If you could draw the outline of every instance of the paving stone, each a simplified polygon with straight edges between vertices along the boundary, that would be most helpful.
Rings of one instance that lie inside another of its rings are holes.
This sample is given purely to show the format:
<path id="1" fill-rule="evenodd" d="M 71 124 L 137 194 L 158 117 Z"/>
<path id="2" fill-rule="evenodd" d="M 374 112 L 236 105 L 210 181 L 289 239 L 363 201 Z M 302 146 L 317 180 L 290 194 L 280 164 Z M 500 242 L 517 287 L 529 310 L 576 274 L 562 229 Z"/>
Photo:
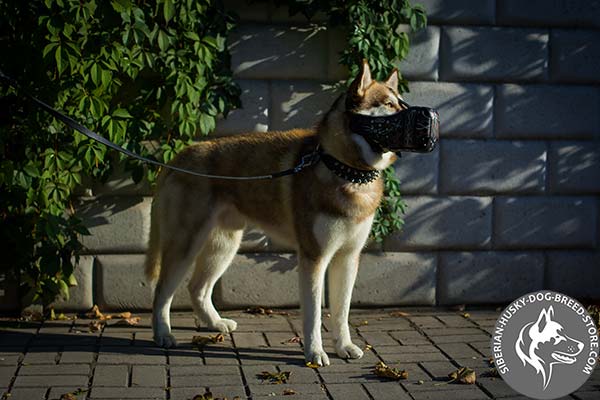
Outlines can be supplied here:
<path id="1" fill-rule="evenodd" d="M 440 266 L 438 278 L 438 302 L 443 305 L 456 304 L 476 304 L 505 303 L 523 294 L 544 288 L 544 275 L 545 261 L 542 252 L 529 253 L 521 252 L 493 252 L 465 252 L 455 253 L 443 252 L 440 257 Z"/>
<path id="2" fill-rule="evenodd" d="M 144 309 L 148 310 L 152 309 L 152 286 L 147 282 L 144 271 L 145 254 L 119 254 L 117 255 L 101 255 L 97 257 L 97 269 L 95 279 L 95 288 L 97 295 L 97 302 L 101 309 L 126 310 Z M 191 268 L 176 292 L 172 307 L 175 309 L 180 308 L 189 308 L 191 304 L 187 284 L 192 273 Z"/>
<path id="3" fill-rule="evenodd" d="M 432 316 L 411 316 L 407 318 L 409 318 L 414 324 L 423 329 L 428 328 L 441 328 L 445 326 L 440 320 Z"/>
<path id="4" fill-rule="evenodd" d="M 439 24 L 467 24 L 488 25 L 494 23 L 495 11 L 495 1 L 491 0 L 480 0 L 476 1 L 466 0 L 421 0 L 420 2 L 424 7 L 427 13 L 428 23 Z"/>
<path id="5" fill-rule="evenodd" d="M 440 75 L 443 80 L 512 81 L 543 80 L 547 78 L 548 62 L 548 33 L 544 30 L 519 28 L 475 27 L 446 27 L 442 29 L 441 46 L 443 53 L 440 64 Z"/>
<path id="6" fill-rule="evenodd" d="M 151 387 L 165 387 L 167 383 L 167 375 L 165 367 L 161 366 L 140 366 L 134 365 L 132 369 L 132 386 Z"/>
<path id="7" fill-rule="evenodd" d="M 596 0 L 549 1 L 543 0 L 532 0 L 524 2 L 517 0 L 504 0 L 498 3 L 496 23 L 510 25 L 553 26 L 576 27 L 600 27 L 600 1 Z"/>
<path id="8" fill-rule="evenodd" d="M 493 127 L 492 118 L 494 99 L 493 89 L 491 85 L 487 85 L 463 83 L 433 82 L 411 82 L 409 86 L 410 92 L 403 95 L 405 100 L 412 105 L 418 105 L 436 108 L 440 116 L 440 135 L 444 137 L 490 138 L 493 134 Z"/>
<path id="9" fill-rule="evenodd" d="M 175 376 L 171 377 L 171 387 L 188 387 L 209 386 L 207 387 L 215 386 L 219 386 L 235 384 L 242 384 L 241 376 L 239 374 L 232 375 L 205 375 L 183 376 Z"/>
<path id="10" fill-rule="evenodd" d="M 376 350 L 377 354 L 381 355 L 390 354 L 407 354 L 414 353 L 421 354 L 419 353 L 439 352 L 439 349 L 434 346 L 430 344 L 424 344 L 422 345 L 404 345 L 384 346 L 380 345 L 376 346 Z"/>
<path id="11" fill-rule="evenodd" d="M 597 219 L 597 205 L 593 198 L 561 196 L 563 197 L 529 197 L 525 198 L 513 197 L 503 197 L 495 199 L 494 223 L 494 243 L 499 248 L 513 248 L 594 247 L 596 240 L 596 224 L 589 222 Z"/>
<path id="12" fill-rule="evenodd" d="M 306 25 L 302 26 L 282 26 L 272 25 L 242 24 L 233 31 L 229 39 L 229 48 L 231 55 L 231 69 L 236 77 L 247 79 L 324 79 L 327 75 L 327 57 L 327 42 L 326 29 Z"/>
<path id="13" fill-rule="evenodd" d="M 76 208 L 77 216 L 83 220 L 83 224 L 88 228 L 90 235 L 82 236 L 80 240 L 87 252 L 92 254 L 109 253 L 140 253 L 146 250 L 150 224 L 150 212 L 151 198 L 138 196 L 117 197 L 113 196 L 106 196 L 95 199 L 82 201 Z M 114 232 L 119 232 L 118 236 Z"/>
<path id="14" fill-rule="evenodd" d="M 237 348 L 252 348 L 269 347 L 262 333 L 241 333 L 235 332 L 232 334 L 235 341 Z"/>
<path id="15" fill-rule="evenodd" d="M 483 389 L 489 393 L 495 398 L 501 398 L 517 396 L 519 394 L 501 379 L 487 378 L 483 377 L 478 377 L 477 381 L 479 385 L 481 385 Z"/>
<path id="16" fill-rule="evenodd" d="M 88 375 L 90 371 L 90 365 L 86 364 L 63 364 L 59 365 L 22 365 L 19 371 L 19 376 L 27 376 L 34 375 L 32 376 L 55 375 Z"/>
<path id="17" fill-rule="evenodd" d="M 389 236 L 384 243 L 384 251 L 399 251 L 423 249 L 482 248 L 489 247 L 491 242 L 491 224 L 492 216 L 491 197 L 433 197 L 423 196 L 417 197 L 405 196 L 404 199 L 407 205 L 407 210 L 404 216 L 405 224 L 401 232 Z"/>
<path id="18" fill-rule="evenodd" d="M 558 139 L 591 138 L 600 131 L 600 117 L 597 111 L 600 106 L 600 93 L 596 88 L 583 86 L 549 85 L 524 85 L 506 84 L 497 86 L 495 108 L 495 135 L 499 138 L 523 138 L 530 139 L 539 138 Z"/>
<path id="19" fill-rule="evenodd" d="M 425 330 L 426 334 L 431 337 L 443 336 L 464 335 L 480 335 L 484 333 L 481 329 L 473 327 L 468 327 L 466 328 L 434 328 Z M 434 341 L 438 339 L 436 338 Z"/>
<path id="20" fill-rule="evenodd" d="M 57 382 L 61 382 L 64 380 L 64 376 L 60 375 L 52 375 L 30 376 L 24 376 L 18 375 L 14 383 L 14 387 L 47 387 Z M 89 379 L 87 375 L 69 375 L 68 381 L 69 385 L 73 385 L 79 387 L 83 387 L 87 386 Z"/>
<path id="21" fill-rule="evenodd" d="M 600 299 L 600 287 L 590 282 L 600 282 L 600 252 L 583 252 L 568 250 L 570 251 L 553 251 L 547 253 L 546 286 L 548 289 L 557 291 L 564 293 L 577 299 Z"/>
<path id="22" fill-rule="evenodd" d="M 279 366 L 279 372 L 288 371 L 291 373 L 290 377 L 288 381 L 291 384 L 320 384 L 319 377 L 315 369 L 308 368 L 303 365 L 299 366 L 295 365 L 286 365 L 284 366 Z"/>
<path id="23" fill-rule="evenodd" d="M 129 382 L 129 367 L 125 365 L 97 365 L 94 371 L 93 386 L 122 387 L 127 387 Z"/>
<path id="24" fill-rule="evenodd" d="M 169 363 L 171 366 L 176 365 L 181 365 L 199 367 L 197 366 L 204 367 L 204 360 L 201 353 L 196 349 L 184 349 L 177 348 L 173 349 L 169 349 L 168 353 L 169 355 Z"/>
<path id="25" fill-rule="evenodd" d="M 383 305 L 398 305 L 435 304 L 436 256 L 432 253 L 386 253 L 372 254 L 366 253 L 361 255 L 360 266 L 352 297 L 352 303 L 360 306 Z M 402 273 L 403 281 L 398 281 L 395 277 Z"/>
<path id="26" fill-rule="evenodd" d="M 46 398 L 47 388 L 43 388 L 11 388 L 9 400 L 42 400 Z"/>
<path id="27" fill-rule="evenodd" d="M 145 365 L 162 364 L 166 364 L 166 354 L 164 349 L 156 348 L 145 348 L 133 347 L 129 348 L 125 347 L 104 347 L 100 349 L 98 360 L 98 364 L 140 364 Z"/>
<path id="28" fill-rule="evenodd" d="M 416 353 L 394 354 L 384 354 L 380 357 L 382 357 L 386 363 L 412 363 L 428 361 L 442 361 L 448 359 L 442 353 L 438 351 L 439 352 Z"/>
<path id="29" fill-rule="evenodd" d="M 240 99 L 242 107 L 229 113 L 227 117 L 218 121 L 214 133 L 217 135 L 230 135 L 243 132 L 264 132 L 268 130 L 269 126 L 269 105 L 270 101 L 269 88 L 269 83 L 265 81 L 253 80 L 237 80 L 242 92 Z"/>
<path id="30" fill-rule="evenodd" d="M 350 319 L 351 323 L 355 325 L 360 333 L 373 331 L 380 332 L 385 331 L 414 330 L 409 321 L 403 318 L 380 318 L 382 320 L 370 318 L 371 316 L 360 317 L 354 318 L 351 313 L 351 317 Z M 365 319 L 369 323 L 365 326 L 364 324 Z"/>
<path id="31" fill-rule="evenodd" d="M 16 364 L 15 366 L 1 366 L 0 369 L 0 387 L 7 387 L 9 386 L 10 382 L 15 374 L 17 368 Z"/>
<path id="32" fill-rule="evenodd" d="M 384 332 L 365 332 L 361 334 L 361 335 L 367 343 L 373 346 L 377 346 L 379 349 L 379 346 L 398 346 L 398 342 L 394 339 L 388 334 Z"/>
<path id="33" fill-rule="evenodd" d="M 361 385 L 356 383 L 348 383 L 344 384 L 328 384 L 327 389 L 330 394 L 334 400 L 365 400 L 369 399 L 369 397 Z"/>
<path id="34" fill-rule="evenodd" d="M 27 364 L 55 364 L 58 357 L 59 347 L 51 347 L 47 348 L 39 347 L 30 349 L 22 361 Z"/>
<path id="35" fill-rule="evenodd" d="M 437 192 L 438 186 L 438 178 L 440 146 L 437 146 L 432 152 L 427 154 L 404 152 L 394 166 L 395 174 L 400 182 L 400 189 L 403 194 L 433 194 Z"/>
<path id="36" fill-rule="evenodd" d="M 243 386 L 216 386 L 207 389 L 213 394 L 214 398 L 233 399 L 237 396 L 241 399 L 247 399 Z M 172 388 L 170 391 L 170 400 L 187 400 L 191 399 L 195 396 L 204 394 L 206 389 L 197 387 L 198 388 Z"/>
<path id="37" fill-rule="evenodd" d="M 553 80 L 564 82 L 600 82 L 600 78 L 597 73 L 600 69 L 600 32 L 591 30 L 570 30 L 554 29 L 551 33 L 552 48 L 551 57 L 551 68 Z"/>
<path id="38" fill-rule="evenodd" d="M 297 128 L 311 128 L 317 124 L 331 107 L 335 100 L 340 94 L 339 89 L 330 84 L 311 81 L 282 81 L 271 81 L 271 121 L 270 130 L 285 130 Z"/>
<path id="39" fill-rule="evenodd" d="M 473 327 L 475 326 L 474 322 L 469 320 L 467 317 L 460 315 L 441 315 L 436 318 L 440 320 L 446 325 L 452 327 Z"/>
<path id="40" fill-rule="evenodd" d="M 432 80 L 434 81 L 438 79 L 439 49 L 440 45 L 440 28 L 435 26 L 430 26 L 417 32 L 412 32 L 408 25 L 401 25 L 396 31 L 403 32 L 408 34 L 411 45 L 407 57 L 396 65 L 401 72 L 403 77 L 410 80 Z"/>
<path id="41" fill-rule="evenodd" d="M 56 387 L 51 387 L 49 392 L 48 399 L 60 399 L 63 395 L 67 394 L 71 394 L 74 399 L 81 400 L 85 400 L 87 396 L 87 391 L 84 387 L 80 387 L 68 386 L 64 387 L 60 386 Z"/>
<path id="42" fill-rule="evenodd" d="M 553 193 L 600 193 L 600 143 L 596 142 L 560 142 L 551 142 L 548 160 L 549 166 L 549 190 Z"/>
<path id="43" fill-rule="evenodd" d="M 481 141 L 483 140 L 446 140 L 441 143 L 440 181 L 439 185 L 441 193 L 450 194 L 487 194 L 508 192 L 513 193 L 541 193 L 545 190 L 546 167 L 546 144 L 541 142 Z"/>
<path id="44" fill-rule="evenodd" d="M 164 389 L 158 388 L 132 387 L 122 388 L 92 387 L 90 394 L 91 399 L 144 399 L 148 400 L 155 399 L 166 399 L 166 394 Z"/>
<path id="45" fill-rule="evenodd" d="M 208 350 L 204 350 L 203 354 L 206 365 L 238 365 L 239 363 L 236 353 L 231 350 L 225 349 L 217 350 L 212 349 Z"/>
<path id="46" fill-rule="evenodd" d="M 449 343 L 447 344 L 438 344 L 439 348 L 447 355 L 452 358 L 470 358 L 475 357 L 480 358 L 482 355 L 467 344 L 465 343 Z"/>
<path id="47" fill-rule="evenodd" d="M 379 400 L 407 400 L 412 398 L 401 388 L 403 387 L 398 384 L 389 382 L 390 383 L 368 383 L 364 384 L 364 386 L 373 398 Z"/>
<path id="48" fill-rule="evenodd" d="M 445 385 L 447 390 L 435 391 L 411 392 L 412 397 L 416 400 L 487 400 L 490 398 L 477 388 L 475 387 L 468 389 L 463 389 L 464 386 L 458 385 Z M 455 389 L 456 386 L 460 387 Z"/>
<path id="49" fill-rule="evenodd" d="M 426 337 L 418 332 L 412 331 L 407 332 L 390 332 L 390 335 L 397 340 L 403 345 L 413 345 L 430 344 Z"/>
<path id="50" fill-rule="evenodd" d="M 299 297 L 297 271 L 297 258 L 289 254 L 244 254 L 236 256 L 232 265 L 222 277 L 219 289 L 214 296 L 216 302 L 226 308 L 241 308 L 249 306 L 257 306 L 265 303 L 271 307 L 297 306 Z"/>
<path id="51" fill-rule="evenodd" d="M 291 389 L 295 391 L 300 395 L 322 394 L 323 392 L 321 385 L 307 384 L 285 384 L 281 385 L 265 384 L 261 384 L 257 385 L 249 385 L 249 387 L 253 397 L 256 396 L 270 396 L 272 392 L 278 395 L 283 395 L 283 389 Z"/>

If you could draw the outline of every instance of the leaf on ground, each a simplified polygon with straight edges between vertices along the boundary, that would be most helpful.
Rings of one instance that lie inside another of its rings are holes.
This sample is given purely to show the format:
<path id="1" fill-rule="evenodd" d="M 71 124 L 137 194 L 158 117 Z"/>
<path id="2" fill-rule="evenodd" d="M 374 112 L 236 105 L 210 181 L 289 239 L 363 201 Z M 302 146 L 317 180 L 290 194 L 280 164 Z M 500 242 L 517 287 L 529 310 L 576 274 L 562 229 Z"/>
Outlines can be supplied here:
<path id="1" fill-rule="evenodd" d="M 318 369 L 320 366 L 318 364 L 310 362 L 306 362 L 305 365 L 309 368 L 314 369 Z"/>
<path id="2" fill-rule="evenodd" d="M 124 318 L 116 320 L 114 319 L 107 323 L 108 326 L 133 326 L 138 325 L 141 320 L 141 317 L 131 317 L 127 318 Z"/>
<path id="3" fill-rule="evenodd" d="M 289 315 L 289 313 L 284 311 L 274 311 L 273 309 L 261 307 L 253 307 L 252 308 L 248 308 L 245 312 L 250 314 L 259 315 Z"/>
<path id="4" fill-rule="evenodd" d="M 301 338 L 297 336 L 295 336 L 285 341 L 281 342 L 281 344 L 286 344 L 299 343 L 301 342 Z"/>
<path id="5" fill-rule="evenodd" d="M 380 361 L 376 365 L 373 371 L 377 376 L 389 379 L 397 380 L 406 379 L 408 378 L 408 372 L 405 370 L 401 370 L 387 366 L 385 363 Z"/>
<path id="6" fill-rule="evenodd" d="M 111 316 L 114 318 L 128 319 L 132 317 L 132 313 L 127 311 L 128 312 L 122 312 L 118 314 Z"/>
<path id="7" fill-rule="evenodd" d="M 369 321 L 367 320 L 363 320 L 353 324 L 356 327 L 367 326 L 369 323 Z"/>
<path id="8" fill-rule="evenodd" d="M 390 312 L 390 316 L 395 317 L 406 317 L 411 315 L 410 313 L 401 311 L 393 311 L 395 312 Z"/>
<path id="9" fill-rule="evenodd" d="M 89 311 L 85 313 L 85 317 L 89 319 L 105 319 L 104 316 L 105 315 L 101 313 L 98 306 L 96 305 L 94 305 Z"/>
<path id="10" fill-rule="evenodd" d="M 295 395 L 298 393 L 295 390 L 291 389 L 287 388 L 289 389 L 284 389 L 283 391 L 283 395 Z"/>
<path id="11" fill-rule="evenodd" d="M 213 397 L 212 393 L 209 391 L 208 391 L 201 395 L 197 395 L 192 398 L 192 400 L 214 400 Z"/>
<path id="12" fill-rule="evenodd" d="M 78 400 L 77 396 L 81 395 L 87 392 L 89 390 L 85 390 L 80 388 L 72 392 L 62 394 L 59 399 L 60 400 Z"/>
<path id="13" fill-rule="evenodd" d="M 470 313 L 466 312 L 465 312 L 461 314 L 464 318 L 468 318 L 470 317 Z"/>
<path id="14" fill-rule="evenodd" d="M 256 375 L 258 378 L 264 381 L 267 381 L 272 384 L 283 384 L 288 382 L 291 372 L 289 371 L 282 371 L 277 373 L 273 373 L 268 371 L 264 371 Z"/>
<path id="15" fill-rule="evenodd" d="M 462 367 L 454 371 L 447 375 L 450 379 L 449 383 L 473 384 L 476 382 L 476 374 L 474 370 L 468 367 Z"/>
<path id="16" fill-rule="evenodd" d="M 371 351 L 373 347 L 372 345 L 368 344 L 367 343 L 363 350 L 364 351 Z"/>
<path id="17" fill-rule="evenodd" d="M 95 321 L 91 321 L 88 326 L 88 330 L 93 333 L 102 330 L 102 329 L 106 322 L 98 320 L 93 320 Z"/>
<path id="18" fill-rule="evenodd" d="M 501 376 L 496 368 L 490 368 L 481 375 L 481 376 L 494 378 L 498 378 Z"/>
<path id="19" fill-rule="evenodd" d="M 224 334 L 220 333 L 215 335 L 203 336 L 199 335 L 197 336 L 193 336 L 192 340 L 192 344 L 194 344 L 201 348 L 211 343 L 217 343 L 224 342 Z"/>

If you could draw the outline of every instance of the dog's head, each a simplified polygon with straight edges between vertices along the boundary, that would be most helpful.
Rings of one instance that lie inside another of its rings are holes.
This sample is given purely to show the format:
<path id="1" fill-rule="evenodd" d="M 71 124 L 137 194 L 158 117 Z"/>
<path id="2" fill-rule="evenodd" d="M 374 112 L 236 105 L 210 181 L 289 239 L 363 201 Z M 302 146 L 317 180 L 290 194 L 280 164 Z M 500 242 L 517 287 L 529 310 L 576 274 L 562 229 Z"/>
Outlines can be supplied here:
<path id="1" fill-rule="evenodd" d="M 551 377 L 552 366 L 556 364 L 572 364 L 576 362 L 576 357 L 582 350 L 584 346 L 582 342 L 570 337 L 566 334 L 565 329 L 560 323 L 554 320 L 554 308 L 551 306 L 546 309 L 542 309 L 536 321 L 526 325 L 521 329 L 515 349 L 523 364 L 528 364 L 535 368 L 537 372 L 542 374 L 544 381 L 544 388 L 548 385 Z"/>
<path id="2" fill-rule="evenodd" d="M 350 130 L 347 115 L 348 111 L 364 115 L 379 116 L 392 115 L 405 108 L 401 101 L 398 91 L 399 74 L 397 70 L 393 71 L 385 81 L 373 80 L 368 62 L 364 60 L 359 73 L 345 94 L 339 97 L 323 120 L 320 131 L 320 141 L 326 151 L 342 162 L 356 168 L 366 170 L 383 170 L 392 164 L 397 158 L 393 152 L 373 148 L 362 136 Z"/>

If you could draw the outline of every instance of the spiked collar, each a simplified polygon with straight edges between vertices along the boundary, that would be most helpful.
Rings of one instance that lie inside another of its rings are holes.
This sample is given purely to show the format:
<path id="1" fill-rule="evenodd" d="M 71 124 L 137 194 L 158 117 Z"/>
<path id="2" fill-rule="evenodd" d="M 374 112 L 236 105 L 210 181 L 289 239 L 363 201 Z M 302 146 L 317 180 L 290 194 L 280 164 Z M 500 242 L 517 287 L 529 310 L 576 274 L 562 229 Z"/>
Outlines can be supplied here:
<path id="1" fill-rule="evenodd" d="M 366 184 L 376 180 L 379 176 L 379 171 L 375 170 L 365 170 L 357 169 L 341 162 L 335 158 L 328 154 L 323 152 L 321 155 L 321 159 L 327 168 L 332 171 L 335 175 L 352 183 L 359 184 Z"/>

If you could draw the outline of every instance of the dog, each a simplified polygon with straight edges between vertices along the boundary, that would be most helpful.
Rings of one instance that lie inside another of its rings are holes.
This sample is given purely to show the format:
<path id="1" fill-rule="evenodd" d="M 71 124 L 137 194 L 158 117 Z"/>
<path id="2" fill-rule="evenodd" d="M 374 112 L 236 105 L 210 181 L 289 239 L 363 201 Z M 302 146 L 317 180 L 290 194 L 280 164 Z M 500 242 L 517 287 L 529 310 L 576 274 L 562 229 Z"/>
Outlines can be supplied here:
<path id="1" fill-rule="evenodd" d="M 543 388 L 545 390 L 549 384 L 552 376 L 553 368 L 556 364 L 572 364 L 576 362 L 576 356 L 582 351 L 584 346 L 582 342 L 570 337 L 564 333 L 564 327 L 558 322 L 554 320 L 554 308 L 551 306 L 546 309 L 542 309 L 538 318 L 535 322 L 528 323 L 521 330 L 515 346 L 516 353 L 525 366 L 528 364 L 534 368 L 536 372 L 542 374 Z"/>
<path id="2" fill-rule="evenodd" d="M 155 283 L 152 321 L 154 339 L 157 345 L 168 348 L 177 345 L 171 332 L 169 312 L 174 293 L 191 265 L 196 266 L 188 286 L 197 323 L 225 333 L 234 331 L 238 325 L 234 320 L 222 318 L 211 301 L 214 286 L 233 260 L 241 241 L 244 228 L 248 225 L 259 227 L 270 237 L 295 249 L 298 255 L 300 300 L 303 317 L 305 361 L 321 366 L 329 365 L 329 358 L 323 348 L 321 333 L 321 303 L 325 273 L 329 269 L 331 313 L 336 353 L 343 358 L 361 358 L 364 352 L 351 341 L 348 319 L 352 291 L 359 265 L 360 253 L 368 238 L 375 212 L 383 196 L 383 180 L 379 172 L 394 163 L 397 154 L 373 149 L 362 136 L 349 130 L 347 111 L 369 115 L 390 115 L 406 108 L 398 92 L 399 73 L 395 69 L 385 81 L 376 81 L 372 77 L 368 63 L 364 61 L 357 76 L 347 91 L 339 96 L 315 128 L 275 132 L 253 133 L 203 141 L 185 148 L 172 161 L 172 166 L 221 175 L 262 175 L 269 172 L 286 170 L 297 165 L 302 156 L 320 148 L 323 155 L 319 163 L 296 174 L 268 181 L 235 181 L 203 178 L 167 170 L 161 171 L 152 205 L 150 238 L 146 261 L 146 276 Z"/>

